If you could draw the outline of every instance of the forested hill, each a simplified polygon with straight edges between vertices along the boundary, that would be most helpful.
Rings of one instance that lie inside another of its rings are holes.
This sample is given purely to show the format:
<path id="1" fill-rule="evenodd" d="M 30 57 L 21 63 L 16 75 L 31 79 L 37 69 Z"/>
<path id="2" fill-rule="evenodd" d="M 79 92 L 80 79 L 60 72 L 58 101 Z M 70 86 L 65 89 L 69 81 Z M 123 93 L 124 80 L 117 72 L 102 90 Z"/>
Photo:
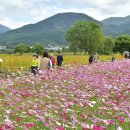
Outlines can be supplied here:
<path id="1" fill-rule="evenodd" d="M 70 26 L 77 21 L 81 21 L 84 20 L 98 22 L 98 21 L 87 15 L 80 13 L 60 13 L 46 19 L 35 24 L 31 24 L 21 27 L 21 28 L 10 31 L 1 35 L 0 36 L 0 44 L 8 45 L 9 44 L 22 43 L 20 42 L 28 43 L 32 44 L 38 42 L 48 44 L 66 44 L 64 37 L 65 33 Z"/>
<path id="2" fill-rule="evenodd" d="M 0 24 L 0 34 L 4 33 L 10 30 L 11 29 L 5 26 Z"/>
<path id="3" fill-rule="evenodd" d="M 126 24 L 130 24 L 130 16 L 125 16 L 127 17 L 111 17 L 103 20 L 102 22 L 107 25 L 117 25 Z"/>
<path id="4" fill-rule="evenodd" d="M 67 30 L 71 25 L 78 21 L 93 21 L 99 24 L 102 28 L 105 34 L 108 35 L 117 36 L 126 34 L 130 35 L 130 16 L 124 17 L 115 17 L 106 19 L 102 21 L 98 21 L 87 15 L 82 13 L 75 13 L 69 12 L 71 13 L 60 13 L 41 21 L 35 24 L 32 24 L 26 25 L 20 28 L 12 30 L 2 34 L 0 34 L 0 45 L 15 45 L 19 43 L 24 43 L 33 44 L 38 42 L 48 45 L 46 44 L 50 44 L 55 45 L 55 44 L 62 45 L 66 45 L 65 37 L 64 37 Z"/>
<path id="5" fill-rule="evenodd" d="M 103 25 L 105 25 L 105 27 L 103 28 L 106 35 L 118 36 L 121 35 L 130 35 L 130 16 L 126 16 L 128 17 L 111 17 L 106 19 L 102 21 Z"/>

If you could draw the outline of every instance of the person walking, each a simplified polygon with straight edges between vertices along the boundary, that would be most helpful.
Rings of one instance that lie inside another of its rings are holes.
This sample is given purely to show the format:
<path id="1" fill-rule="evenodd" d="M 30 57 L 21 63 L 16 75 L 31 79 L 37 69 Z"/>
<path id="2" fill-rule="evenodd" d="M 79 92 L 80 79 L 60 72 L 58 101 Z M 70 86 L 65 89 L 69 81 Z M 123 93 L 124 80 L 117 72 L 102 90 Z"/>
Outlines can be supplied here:
<path id="1" fill-rule="evenodd" d="M 44 57 L 40 58 L 39 66 L 38 69 L 43 71 L 48 69 L 52 68 L 52 63 L 50 59 L 47 51 L 46 50 L 43 54 L 43 56 Z"/>
<path id="2" fill-rule="evenodd" d="M 63 56 L 62 56 L 60 51 L 58 51 L 57 60 L 57 66 L 61 67 L 62 65 L 63 60 Z"/>

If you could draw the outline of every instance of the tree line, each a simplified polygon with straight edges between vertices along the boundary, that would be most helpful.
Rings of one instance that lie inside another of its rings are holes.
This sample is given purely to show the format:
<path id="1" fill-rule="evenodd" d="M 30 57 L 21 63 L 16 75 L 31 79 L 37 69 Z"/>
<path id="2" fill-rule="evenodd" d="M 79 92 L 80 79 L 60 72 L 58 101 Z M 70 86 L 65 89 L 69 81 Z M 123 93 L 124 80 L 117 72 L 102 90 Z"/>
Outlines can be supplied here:
<path id="1" fill-rule="evenodd" d="M 82 52 L 84 51 L 84 53 L 92 54 L 96 52 L 97 52 L 100 54 L 110 54 L 114 52 L 119 52 L 121 53 L 125 51 L 129 51 L 130 53 L 130 36 L 126 35 L 124 35 L 114 38 L 111 36 L 105 36 L 102 30 L 98 24 L 94 22 L 86 21 L 79 21 L 72 25 L 68 30 L 65 35 L 65 38 L 68 43 L 68 48 L 63 47 L 63 49 L 61 50 L 68 52 L 74 52 L 74 54 L 79 51 Z M 28 44 L 17 44 L 15 47 L 13 52 L 22 54 L 25 53 L 33 53 L 42 54 L 44 50 L 44 48 L 43 44 L 39 43 L 37 43 L 30 47 Z"/>
<path id="2" fill-rule="evenodd" d="M 123 35 L 116 38 L 115 39 L 110 36 L 105 36 L 102 30 L 98 24 L 94 22 L 83 21 L 79 21 L 70 27 L 66 33 L 65 38 L 69 43 L 69 49 L 75 53 L 80 50 L 81 51 L 87 52 L 90 54 L 97 52 L 101 54 L 110 54 L 114 52 L 118 52 L 122 53 L 124 51 L 130 51 L 130 36 L 126 35 Z"/>
<path id="3" fill-rule="evenodd" d="M 25 44 L 20 44 L 16 45 L 15 50 L 14 48 L 14 53 L 21 53 L 19 54 L 28 53 L 32 53 L 43 54 L 44 48 L 44 46 L 42 44 L 38 43 L 36 44 L 34 44 L 34 45 L 30 47 L 29 45 Z"/>

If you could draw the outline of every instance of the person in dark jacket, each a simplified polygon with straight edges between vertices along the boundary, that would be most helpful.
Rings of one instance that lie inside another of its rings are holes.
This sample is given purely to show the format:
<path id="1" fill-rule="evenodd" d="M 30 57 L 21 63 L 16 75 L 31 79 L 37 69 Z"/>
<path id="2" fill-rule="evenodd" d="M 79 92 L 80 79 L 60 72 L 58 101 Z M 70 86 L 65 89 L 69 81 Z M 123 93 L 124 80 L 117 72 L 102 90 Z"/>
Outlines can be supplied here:
<path id="1" fill-rule="evenodd" d="M 115 57 L 112 57 L 111 61 L 114 62 L 115 61 Z"/>
<path id="2" fill-rule="evenodd" d="M 93 63 L 94 61 L 94 55 L 91 54 L 89 58 L 89 64 Z"/>
<path id="3" fill-rule="evenodd" d="M 57 66 L 61 67 L 62 65 L 63 60 L 63 56 L 61 55 L 60 51 L 58 51 L 57 60 Z"/>
<path id="4" fill-rule="evenodd" d="M 130 51 L 129 54 L 128 58 L 130 59 Z"/>

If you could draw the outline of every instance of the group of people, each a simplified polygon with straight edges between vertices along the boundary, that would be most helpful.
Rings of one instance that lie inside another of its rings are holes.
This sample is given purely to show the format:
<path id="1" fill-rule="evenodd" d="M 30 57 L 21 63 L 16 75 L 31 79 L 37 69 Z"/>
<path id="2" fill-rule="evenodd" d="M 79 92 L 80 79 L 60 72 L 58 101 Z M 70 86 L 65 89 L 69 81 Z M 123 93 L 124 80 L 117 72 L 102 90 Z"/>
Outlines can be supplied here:
<path id="1" fill-rule="evenodd" d="M 89 64 L 93 63 L 94 62 L 98 62 L 99 60 L 99 55 L 96 51 L 95 55 L 91 54 L 90 53 L 89 60 Z M 121 53 L 122 57 L 123 60 L 123 58 L 126 59 L 130 59 L 130 52 L 128 53 Z M 111 58 L 112 63 L 113 62 L 117 59 L 113 56 L 112 58 Z"/>
<path id="2" fill-rule="evenodd" d="M 130 59 L 130 52 L 129 54 L 125 53 L 127 54 L 124 54 L 124 58 L 126 59 Z"/>
<path id="3" fill-rule="evenodd" d="M 57 61 L 51 52 L 50 56 L 46 50 L 45 52 L 44 52 L 42 57 L 39 57 L 38 54 L 35 53 L 33 56 L 33 58 L 31 64 L 31 73 L 33 73 L 35 75 L 39 69 L 40 70 L 43 71 L 48 69 L 50 68 L 54 68 L 55 64 L 56 65 L 60 67 L 62 66 L 63 58 L 63 56 L 62 56 L 60 51 L 56 52 L 58 53 L 57 56 Z M 91 54 L 89 58 L 89 64 L 93 63 L 94 62 L 98 62 L 99 60 L 99 54 L 96 52 L 95 54 Z M 123 54 L 122 52 L 122 56 L 126 59 L 127 59 L 129 58 L 130 60 L 130 53 L 128 54 Z M 0 57 L 0 73 L 1 71 L 1 64 L 3 61 Z M 115 61 L 115 57 L 112 57 L 111 60 L 112 62 Z"/>
<path id="4" fill-rule="evenodd" d="M 37 70 L 41 70 L 42 71 L 46 70 L 50 68 L 52 68 L 56 65 L 55 64 L 60 67 L 62 66 L 63 58 L 63 57 L 60 52 L 59 50 L 57 56 L 57 62 L 54 56 L 52 55 L 54 54 L 50 54 L 50 56 L 46 50 L 45 52 L 44 52 L 42 57 L 39 57 L 38 54 L 34 54 L 33 57 L 31 65 L 31 73 L 33 73 L 35 75 L 37 72 Z"/>
<path id="5" fill-rule="evenodd" d="M 89 58 L 89 62 L 90 64 L 94 62 L 98 62 L 99 60 L 99 55 L 96 51 L 95 55 L 91 54 Z"/>

